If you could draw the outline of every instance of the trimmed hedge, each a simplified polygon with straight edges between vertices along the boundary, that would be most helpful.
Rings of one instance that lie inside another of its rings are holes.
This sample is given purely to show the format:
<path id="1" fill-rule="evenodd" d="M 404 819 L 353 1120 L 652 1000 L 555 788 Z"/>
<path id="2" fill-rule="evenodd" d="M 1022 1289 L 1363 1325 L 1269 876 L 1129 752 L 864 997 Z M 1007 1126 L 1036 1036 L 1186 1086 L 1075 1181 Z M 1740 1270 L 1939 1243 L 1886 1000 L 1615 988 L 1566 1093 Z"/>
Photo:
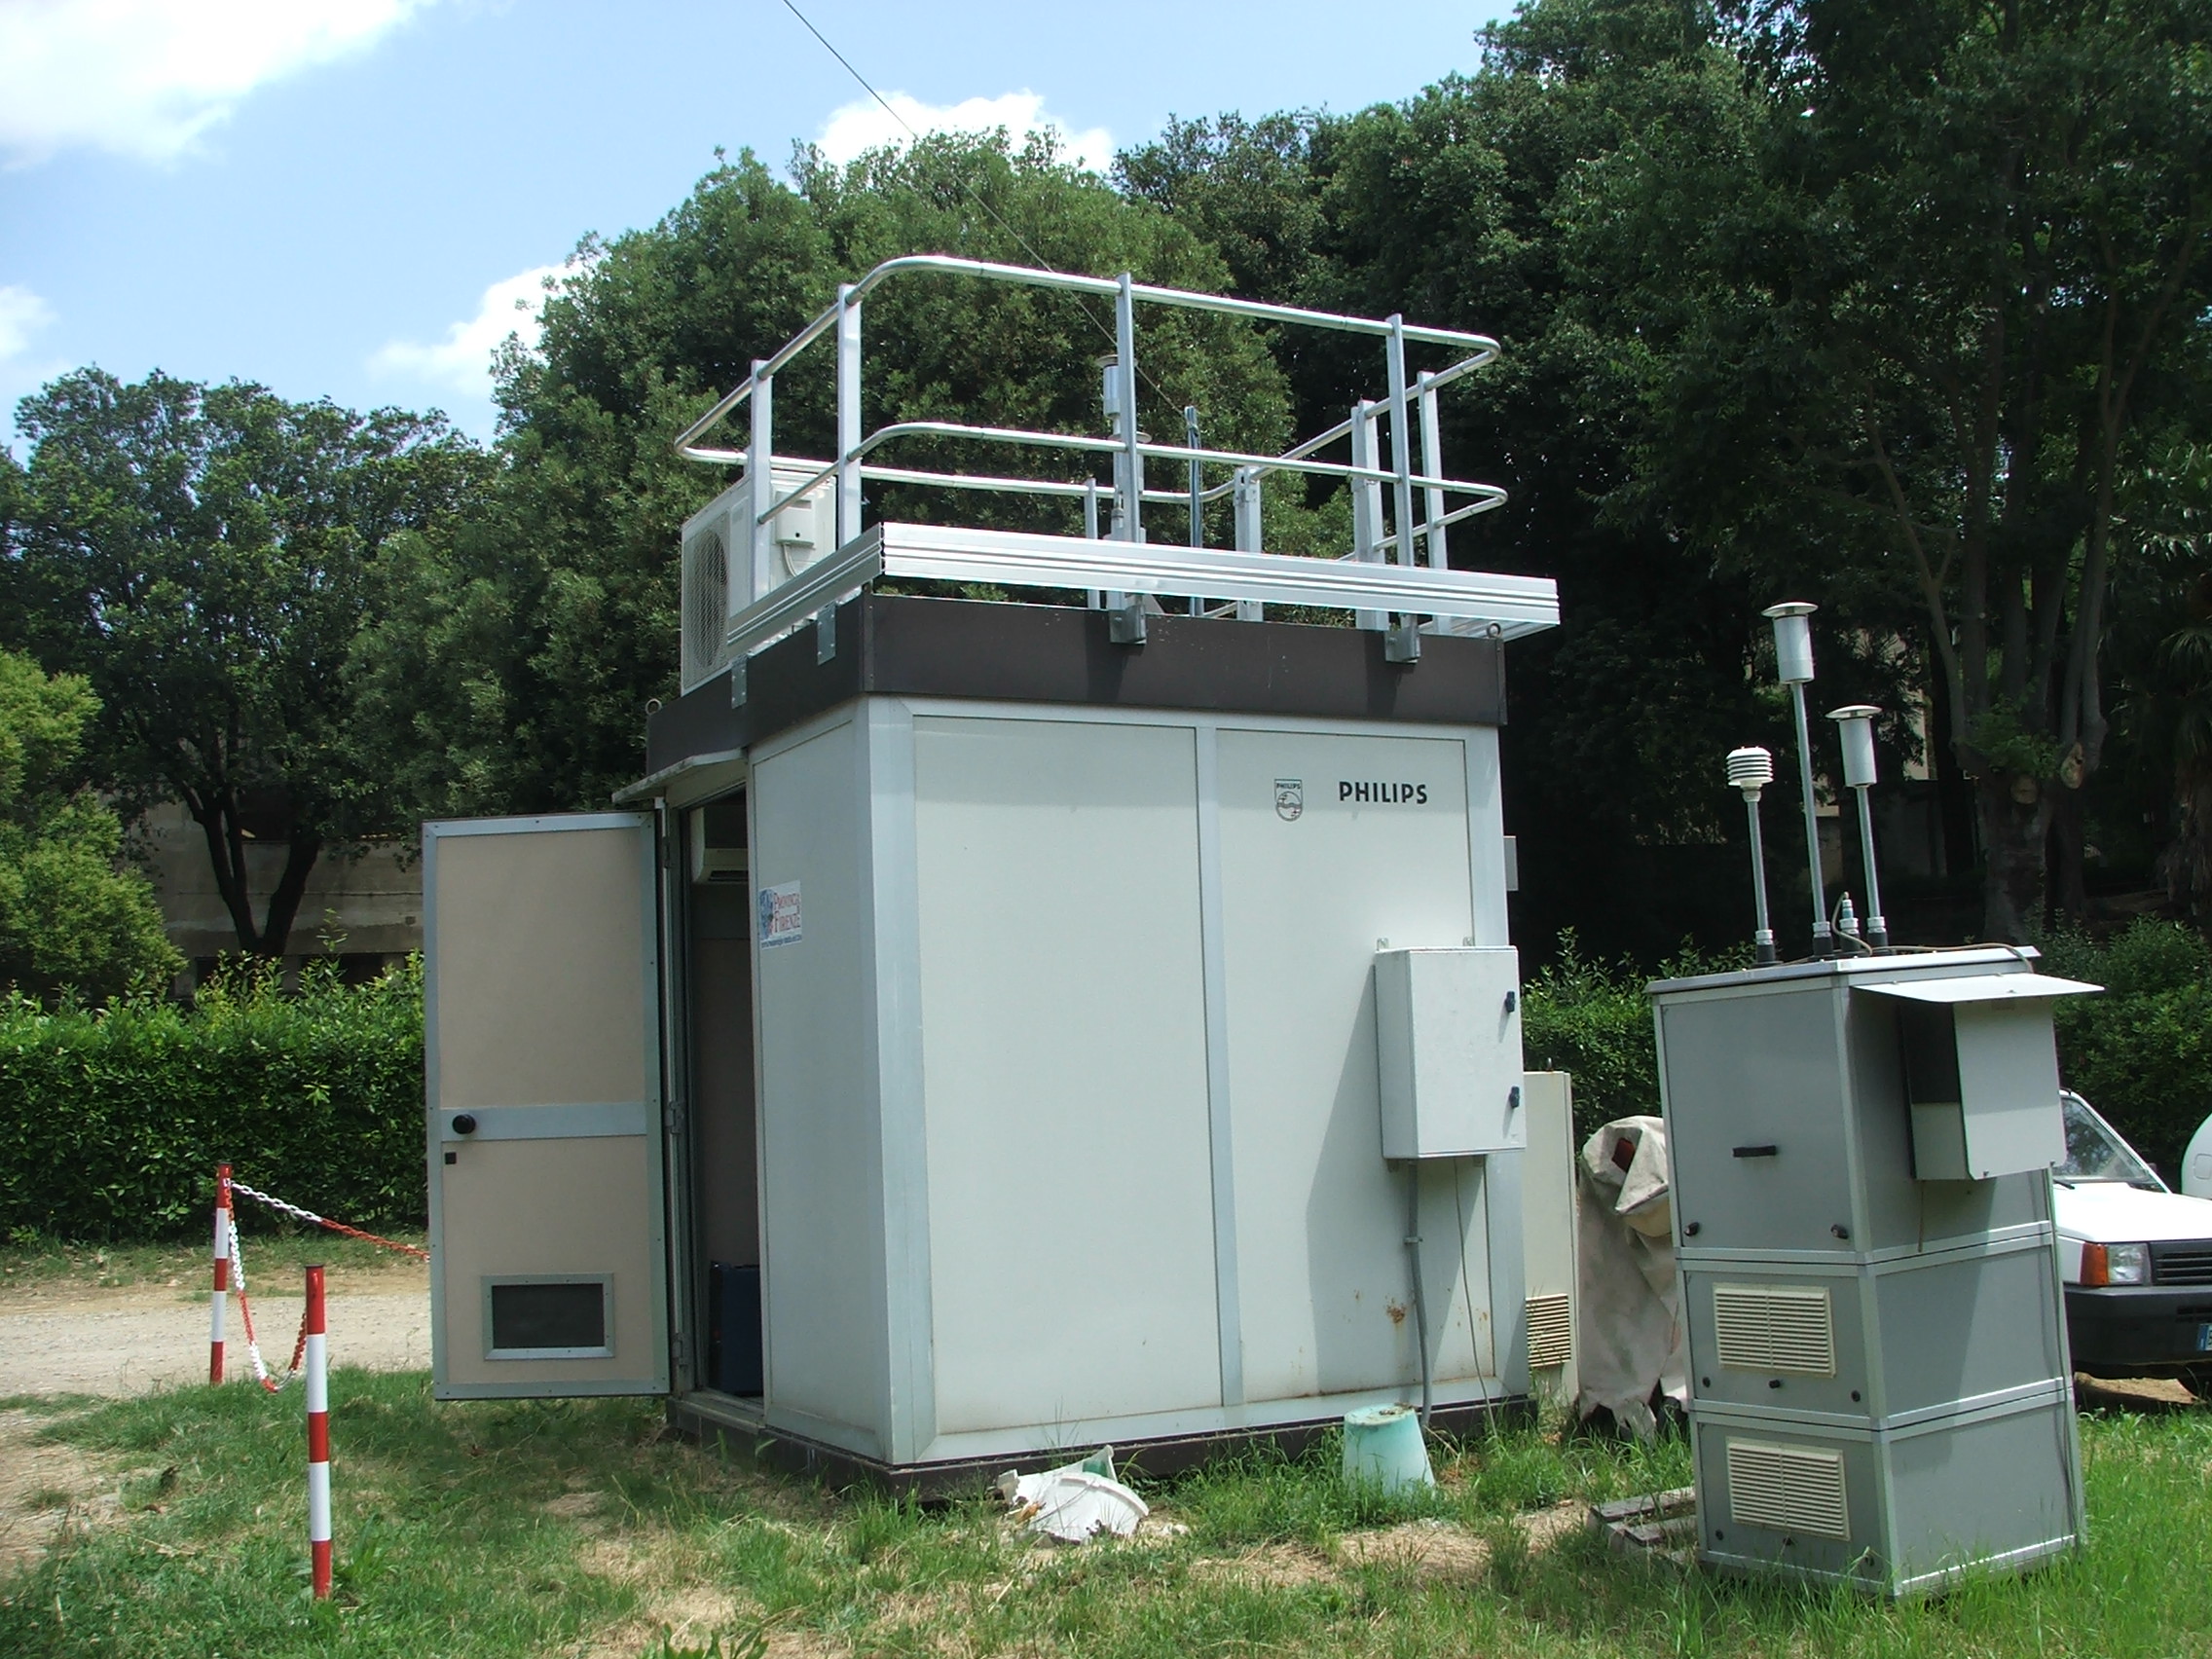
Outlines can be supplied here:
<path id="1" fill-rule="evenodd" d="M 2043 946 L 2045 971 L 2105 986 L 2103 995 L 2061 998 L 2054 1009 L 2062 1074 L 2068 1086 L 2085 1097 L 2178 1189 L 2187 1143 L 2212 1110 L 2212 945 L 2187 925 L 2144 919 L 2101 946 L 2077 935 L 2054 938 Z"/>
<path id="2" fill-rule="evenodd" d="M 0 1003 L 0 1235 L 135 1240 L 193 1233 L 203 1226 L 214 1162 L 227 1158 L 243 1181 L 332 1216 L 363 1225 L 422 1225 L 424 1213 L 422 975 L 419 958 L 360 987 L 312 969 L 299 994 L 283 996 L 271 974 L 204 987 L 191 1009 L 156 998 L 123 1000 L 104 1010 L 49 1011 L 17 996 Z M 2107 985 L 2107 993 L 2056 1005 L 2062 1074 L 2171 1179 L 2190 1137 L 2212 1107 L 2212 945 L 2180 924 L 2141 921 L 2108 944 L 2063 936 L 2045 946 L 2047 971 Z M 1569 932 L 1557 961 L 1530 977 L 1523 995 L 1525 1051 L 1530 1067 L 1573 1074 L 1577 1141 L 1613 1117 L 1658 1112 L 1655 1048 L 1643 971 L 1583 960 Z M 1662 967 L 1663 977 L 1742 965 L 1684 957 Z"/>
<path id="3" fill-rule="evenodd" d="M 66 1008 L 52 1013 L 18 996 L 0 1002 L 0 1235 L 147 1240 L 204 1228 L 216 1161 L 230 1161 L 239 1179 L 298 1204 L 359 1225 L 421 1225 L 425 1215 L 422 973 L 419 958 L 365 984 L 346 987 L 331 971 L 311 967 L 298 993 L 283 995 L 272 971 L 204 985 L 190 1009 L 154 996 L 120 1000 L 103 1010 Z M 259 1212 L 243 1203 L 241 1226 Z"/>

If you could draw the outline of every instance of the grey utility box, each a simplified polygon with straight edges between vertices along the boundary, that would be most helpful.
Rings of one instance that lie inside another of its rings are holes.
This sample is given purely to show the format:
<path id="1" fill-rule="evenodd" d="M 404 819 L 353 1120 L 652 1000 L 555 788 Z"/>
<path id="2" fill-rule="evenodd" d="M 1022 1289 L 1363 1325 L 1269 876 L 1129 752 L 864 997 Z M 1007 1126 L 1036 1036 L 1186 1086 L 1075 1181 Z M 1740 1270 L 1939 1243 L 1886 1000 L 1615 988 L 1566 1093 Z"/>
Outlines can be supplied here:
<path id="1" fill-rule="evenodd" d="M 1517 950 L 1509 946 L 1384 950 L 1376 957 L 1375 985 L 1383 1158 L 1393 1161 L 1482 1156 L 1526 1147 Z"/>
<path id="2" fill-rule="evenodd" d="M 2037 975 L 2020 952 L 1968 949 L 1818 962 L 1653 984 L 1687 1340 L 1702 1557 L 1713 1565 L 1856 1584 L 1897 1595 L 1926 1591 L 1972 1571 L 2016 1567 L 2071 1547 L 2081 1534 L 2081 1489 L 2047 1167 L 2064 1157 L 2048 999 L 2094 988 Z"/>

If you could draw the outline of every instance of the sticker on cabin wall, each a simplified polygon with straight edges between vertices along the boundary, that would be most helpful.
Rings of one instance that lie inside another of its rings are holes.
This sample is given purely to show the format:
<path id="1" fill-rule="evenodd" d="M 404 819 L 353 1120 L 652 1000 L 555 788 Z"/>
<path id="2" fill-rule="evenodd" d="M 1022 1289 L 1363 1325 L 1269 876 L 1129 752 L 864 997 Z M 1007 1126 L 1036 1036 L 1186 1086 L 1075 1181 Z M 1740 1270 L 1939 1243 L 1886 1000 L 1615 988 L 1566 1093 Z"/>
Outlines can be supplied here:
<path id="1" fill-rule="evenodd" d="M 758 889 L 758 942 L 762 948 L 798 941 L 802 937 L 801 883 L 795 881 Z"/>

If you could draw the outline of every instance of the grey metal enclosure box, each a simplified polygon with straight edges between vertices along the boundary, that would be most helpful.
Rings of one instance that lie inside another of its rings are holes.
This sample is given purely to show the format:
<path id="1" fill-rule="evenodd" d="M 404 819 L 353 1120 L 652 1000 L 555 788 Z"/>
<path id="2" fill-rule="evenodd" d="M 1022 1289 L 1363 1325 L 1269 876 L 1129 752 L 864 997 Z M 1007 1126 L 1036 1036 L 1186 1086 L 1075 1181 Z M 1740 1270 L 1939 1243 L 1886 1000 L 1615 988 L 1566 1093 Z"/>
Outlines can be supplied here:
<path id="1" fill-rule="evenodd" d="M 1971 949 L 1827 961 L 1653 984 L 1687 1339 L 1703 1559 L 1716 1565 L 1849 1582 L 1898 1595 L 1928 1589 L 1967 1572 L 2018 1567 L 2072 1546 L 2081 1532 L 2082 1498 L 2047 1164 L 2018 1165 L 2041 1155 L 2058 1109 L 2047 997 L 2087 988 L 2035 975 L 2026 953 Z M 1922 1009 L 2002 1007 L 1988 1027 L 1963 1021 L 1957 1050 L 1984 1122 L 2009 1125 L 1983 1137 L 2004 1173 L 1976 1180 L 1916 1163 L 1916 1083 L 1928 1075 Z"/>
<path id="2" fill-rule="evenodd" d="M 1480 1156 L 1526 1147 L 1517 952 L 1510 947 L 1391 949 L 1379 952 L 1375 965 L 1383 1155 L 1388 1160 Z"/>

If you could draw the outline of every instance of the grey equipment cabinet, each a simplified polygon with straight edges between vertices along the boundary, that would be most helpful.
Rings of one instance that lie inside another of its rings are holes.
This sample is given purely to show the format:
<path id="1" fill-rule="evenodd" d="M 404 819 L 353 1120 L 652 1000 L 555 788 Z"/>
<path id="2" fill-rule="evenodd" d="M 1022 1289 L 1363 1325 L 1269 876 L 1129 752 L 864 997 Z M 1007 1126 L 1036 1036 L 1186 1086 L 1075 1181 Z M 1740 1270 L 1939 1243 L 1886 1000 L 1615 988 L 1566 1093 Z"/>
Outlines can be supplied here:
<path id="1" fill-rule="evenodd" d="M 2064 1156 L 2048 999 L 2096 988 L 2034 973 L 2029 952 L 1965 949 L 1820 961 L 1652 984 L 1687 1339 L 1702 1559 L 1718 1567 L 1843 1582 L 1895 1595 L 1928 1591 L 1968 1572 L 2015 1568 L 2071 1547 L 2082 1534 L 2082 1495 L 2047 1169 Z"/>

